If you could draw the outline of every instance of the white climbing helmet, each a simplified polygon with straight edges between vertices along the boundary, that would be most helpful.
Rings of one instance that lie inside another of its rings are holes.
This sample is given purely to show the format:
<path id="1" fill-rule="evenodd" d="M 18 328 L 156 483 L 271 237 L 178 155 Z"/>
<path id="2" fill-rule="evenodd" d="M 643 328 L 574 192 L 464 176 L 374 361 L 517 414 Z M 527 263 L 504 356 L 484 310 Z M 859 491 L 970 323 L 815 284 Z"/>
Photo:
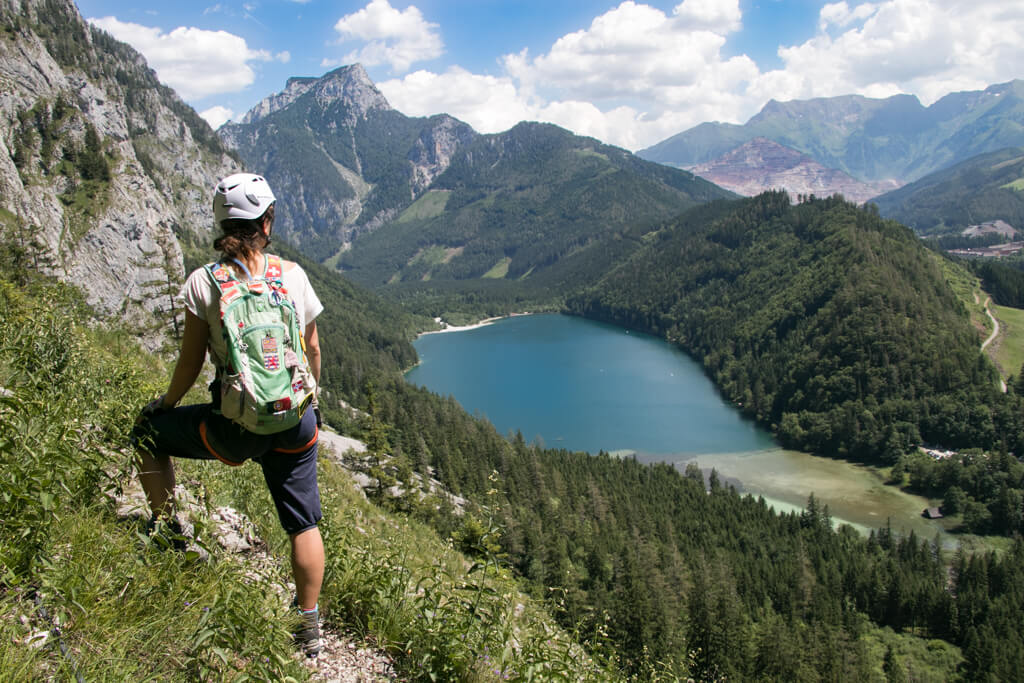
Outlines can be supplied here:
<path id="1" fill-rule="evenodd" d="M 263 215 L 268 207 L 276 200 L 264 176 L 248 173 L 238 173 L 226 177 L 219 182 L 216 188 L 213 203 L 215 221 L 219 226 L 225 219 L 256 219 Z"/>

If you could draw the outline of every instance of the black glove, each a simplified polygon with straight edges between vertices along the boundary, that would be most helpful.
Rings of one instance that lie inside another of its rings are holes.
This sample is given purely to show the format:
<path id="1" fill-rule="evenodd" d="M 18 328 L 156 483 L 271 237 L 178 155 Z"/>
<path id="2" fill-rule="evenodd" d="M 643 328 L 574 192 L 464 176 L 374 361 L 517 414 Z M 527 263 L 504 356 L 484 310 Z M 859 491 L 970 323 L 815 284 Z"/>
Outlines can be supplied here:
<path id="1" fill-rule="evenodd" d="M 322 427 L 323 423 L 321 413 L 319 407 L 314 407 L 313 409 L 315 414 L 316 422 L 318 429 Z"/>
<path id="2" fill-rule="evenodd" d="M 146 404 L 141 410 L 136 422 L 138 424 L 157 416 L 167 411 L 167 408 L 165 407 L 163 402 L 164 396 L 160 396 Z"/>

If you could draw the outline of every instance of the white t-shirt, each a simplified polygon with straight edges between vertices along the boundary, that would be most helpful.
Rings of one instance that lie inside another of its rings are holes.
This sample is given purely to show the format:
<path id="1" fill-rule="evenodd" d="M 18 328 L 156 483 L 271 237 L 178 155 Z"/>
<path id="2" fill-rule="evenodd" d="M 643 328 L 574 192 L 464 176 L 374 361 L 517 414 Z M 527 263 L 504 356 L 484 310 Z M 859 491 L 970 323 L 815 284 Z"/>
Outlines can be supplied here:
<path id="1" fill-rule="evenodd" d="M 220 289 L 203 266 L 191 272 L 183 287 L 182 292 L 186 309 L 202 320 L 211 324 L 209 342 L 213 363 L 219 367 L 223 365 L 223 360 L 226 356 L 226 346 L 219 329 L 220 311 Z M 295 305 L 299 320 L 299 326 L 302 330 L 322 312 L 323 306 L 312 287 L 304 270 L 297 264 L 282 259 L 282 284 Z"/>

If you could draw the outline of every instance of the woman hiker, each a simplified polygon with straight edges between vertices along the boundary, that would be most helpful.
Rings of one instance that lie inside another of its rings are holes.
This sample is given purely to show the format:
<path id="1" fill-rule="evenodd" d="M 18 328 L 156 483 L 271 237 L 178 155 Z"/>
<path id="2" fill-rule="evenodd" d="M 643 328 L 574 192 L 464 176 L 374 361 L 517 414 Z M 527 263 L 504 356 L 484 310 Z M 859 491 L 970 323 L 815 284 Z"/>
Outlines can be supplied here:
<path id="1" fill-rule="evenodd" d="M 223 178 L 216 187 L 213 202 L 214 220 L 223 233 L 213 244 L 221 254 L 219 262 L 193 270 L 183 288 L 186 316 L 179 356 L 167 392 L 144 408 L 135 429 L 135 443 L 141 458 L 140 479 L 152 512 L 151 529 L 160 524 L 175 528 L 172 507 L 175 478 L 172 457 L 213 460 L 237 467 L 251 458 L 260 464 L 282 525 L 289 537 L 297 606 L 302 618 L 295 642 L 307 657 L 319 654 L 318 600 L 324 572 L 325 556 L 318 524 L 321 514 L 317 477 L 318 409 L 311 407 L 319 379 L 321 354 L 315 318 L 324 310 L 302 267 L 264 252 L 271 239 L 276 199 L 263 176 L 244 173 Z M 229 299 L 239 298 L 239 293 L 247 294 L 262 316 L 290 298 L 297 318 L 298 344 L 285 331 L 273 338 L 263 325 L 249 325 L 256 334 L 232 343 L 221 322 L 245 332 L 245 313 L 227 315 Z M 266 404 L 240 408 L 237 386 L 240 370 L 229 366 L 239 363 L 236 346 L 245 351 L 258 345 L 255 365 L 266 365 L 249 372 L 249 376 L 279 376 L 283 367 L 290 372 L 283 384 L 286 395 Z M 212 403 L 175 407 L 196 381 L 208 351 L 217 372 Z"/>

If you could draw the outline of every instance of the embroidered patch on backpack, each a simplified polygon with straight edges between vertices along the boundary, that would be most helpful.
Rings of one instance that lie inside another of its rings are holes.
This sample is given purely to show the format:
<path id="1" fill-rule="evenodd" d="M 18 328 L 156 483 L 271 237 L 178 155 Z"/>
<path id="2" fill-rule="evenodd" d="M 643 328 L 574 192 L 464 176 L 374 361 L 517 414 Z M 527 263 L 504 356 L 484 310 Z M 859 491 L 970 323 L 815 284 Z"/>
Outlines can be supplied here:
<path id="1" fill-rule="evenodd" d="M 278 348 L 277 339 L 272 336 L 267 336 L 262 339 L 262 351 L 264 355 L 277 354 Z"/>
<path id="2" fill-rule="evenodd" d="M 265 369 L 270 370 L 277 370 L 280 368 L 279 357 L 275 352 L 274 354 L 264 354 L 264 365 Z"/>

